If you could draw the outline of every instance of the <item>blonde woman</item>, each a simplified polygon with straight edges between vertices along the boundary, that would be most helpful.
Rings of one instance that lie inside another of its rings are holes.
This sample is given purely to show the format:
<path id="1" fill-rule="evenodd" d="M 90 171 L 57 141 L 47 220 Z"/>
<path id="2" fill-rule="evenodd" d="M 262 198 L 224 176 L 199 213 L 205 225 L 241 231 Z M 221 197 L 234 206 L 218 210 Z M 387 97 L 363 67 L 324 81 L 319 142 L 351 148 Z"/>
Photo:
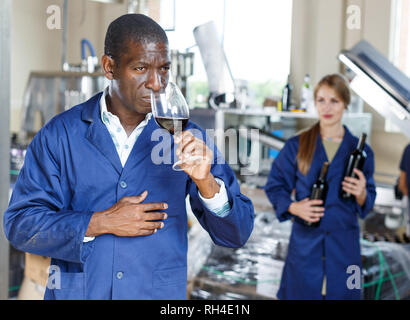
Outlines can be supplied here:
<path id="1" fill-rule="evenodd" d="M 265 190 L 268 197 L 274 206 L 277 217 L 281 222 L 290 219 L 294 221 L 288 249 L 288 254 L 282 276 L 280 288 L 278 294 L 278 299 L 361 299 L 360 281 L 351 281 L 352 271 L 360 272 L 361 264 L 358 217 L 364 218 L 373 206 L 376 194 L 373 177 L 374 169 L 374 160 L 373 153 L 369 146 L 365 146 L 367 157 L 362 171 L 356 170 L 356 178 L 344 178 L 344 171 L 350 153 L 357 147 L 358 138 L 352 135 L 346 126 L 342 125 L 342 116 L 350 102 L 350 91 L 347 83 L 342 76 L 335 74 L 324 77 L 317 85 L 314 92 L 315 104 L 318 112 L 319 120 L 314 126 L 300 134 L 289 139 L 273 163 Z M 330 163 L 326 178 L 328 189 L 325 204 L 320 200 L 309 200 L 312 186 L 318 177 L 325 161 Z M 354 198 L 346 200 L 341 197 L 342 190 L 349 192 Z M 313 223 L 320 220 L 320 225 L 316 227 L 309 226 L 305 222 Z M 291 198 L 291 193 L 295 189 L 295 202 Z"/>

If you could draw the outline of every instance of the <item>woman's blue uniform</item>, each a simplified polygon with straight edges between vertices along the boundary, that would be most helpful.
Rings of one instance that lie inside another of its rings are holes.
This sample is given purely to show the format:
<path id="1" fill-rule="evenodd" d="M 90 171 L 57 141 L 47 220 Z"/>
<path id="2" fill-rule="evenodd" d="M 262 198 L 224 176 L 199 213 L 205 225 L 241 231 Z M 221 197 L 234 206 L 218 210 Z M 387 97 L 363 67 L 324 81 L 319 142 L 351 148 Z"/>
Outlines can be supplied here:
<path id="1" fill-rule="evenodd" d="M 298 222 L 299 218 L 294 219 L 288 250 L 288 254 L 282 276 L 281 284 L 277 295 L 279 299 L 323 299 L 321 294 L 324 274 L 327 280 L 326 293 L 326 299 L 361 299 L 361 289 L 349 289 L 347 283 L 349 277 L 353 275 L 347 272 L 349 266 L 355 265 L 361 267 L 360 242 L 360 233 L 357 216 L 364 218 L 373 207 L 376 195 L 374 179 L 374 155 L 370 147 L 366 144 L 365 149 L 367 156 L 363 170 L 367 183 L 367 197 L 365 203 L 362 207 L 354 200 L 345 200 L 341 198 L 342 181 L 344 177 L 344 171 L 350 153 L 357 147 L 358 138 L 352 135 L 345 126 L 345 134 L 340 146 L 329 167 L 326 179 L 329 188 L 326 199 L 324 215 L 318 228 L 308 227 Z M 287 211 L 292 201 L 291 194 L 292 190 L 296 189 L 295 200 L 300 201 L 310 196 L 311 187 L 319 175 L 323 164 L 328 159 L 319 134 L 310 170 L 305 177 L 298 169 L 296 159 L 299 146 L 299 135 L 288 140 L 273 164 L 265 189 L 267 195 L 274 207 L 279 220 L 284 221 L 292 218 L 291 213 Z"/>

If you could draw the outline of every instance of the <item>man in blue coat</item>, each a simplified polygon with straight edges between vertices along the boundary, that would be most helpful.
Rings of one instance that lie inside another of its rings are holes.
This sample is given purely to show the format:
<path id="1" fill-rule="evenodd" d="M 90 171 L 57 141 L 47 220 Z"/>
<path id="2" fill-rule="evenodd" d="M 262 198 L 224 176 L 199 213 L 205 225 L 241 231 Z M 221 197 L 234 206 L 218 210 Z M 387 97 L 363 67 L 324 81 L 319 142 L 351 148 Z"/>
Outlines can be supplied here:
<path id="1" fill-rule="evenodd" d="M 244 246 L 252 231 L 254 214 L 251 201 L 241 194 L 236 178 L 215 147 L 187 131 L 177 138 L 177 148 L 171 141 L 163 153 L 177 153 L 180 158 L 185 158 L 186 152 L 203 154 L 203 159 L 195 165 L 189 162 L 182 166 L 184 171 L 174 171 L 171 164 L 153 162 L 153 151 L 158 144 L 154 134 L 159 128 L 151 116 L 150 92 L 164 88 L 168 83 L 170 60 L 167 36 L 160 26 L 144 15 L 131 14 L 122 16 L 112 22 L 107 30 L 102 67 L 110 83 L 105 91 L 55 117 L 40 130 L 28 148 L 24 166 L 16 183 L 9 206 L 4 216 L 5 233 L 12 245 L 20 250 L 52 258 L 53 283 L 47 286 L 45 299 L 185 299 L 187 279 L 187 220 L 185 198 L 189 195 L 191 208 L 202 226 L 206 229 L 216 244 L 229 247 Z M 193 122 L 186 129 L 196 129 L 203 133 Z"/>

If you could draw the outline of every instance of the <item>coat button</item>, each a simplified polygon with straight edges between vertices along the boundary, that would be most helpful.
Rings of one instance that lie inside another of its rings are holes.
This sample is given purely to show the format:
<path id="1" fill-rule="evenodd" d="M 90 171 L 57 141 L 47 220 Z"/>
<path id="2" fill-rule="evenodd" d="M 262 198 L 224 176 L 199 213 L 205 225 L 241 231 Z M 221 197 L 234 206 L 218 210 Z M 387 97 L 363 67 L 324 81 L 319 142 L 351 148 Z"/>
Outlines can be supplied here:
<path id="1" fill-rule="evenodd" d="M 117 272 L 116 277 L 118 278 L 116 279 L 120 279 L 119 280 L 123 278 L 123 272 Z"/>
<path id="2" fill-rule="evenodd" d="M 121 181 L 120 183 L 120 187 L 124 189 L 127 187 L 127 183 L 125 181 Z"/>

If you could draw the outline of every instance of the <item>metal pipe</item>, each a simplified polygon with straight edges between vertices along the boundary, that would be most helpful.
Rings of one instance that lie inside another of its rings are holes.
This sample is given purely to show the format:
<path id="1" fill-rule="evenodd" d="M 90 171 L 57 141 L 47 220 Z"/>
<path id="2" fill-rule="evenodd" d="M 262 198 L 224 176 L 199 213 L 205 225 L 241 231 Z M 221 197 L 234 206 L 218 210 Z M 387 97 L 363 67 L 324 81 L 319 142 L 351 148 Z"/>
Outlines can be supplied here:
<path id="1" fill-rule="evenodd" d="M 11 30 L 12 0 L 4 0 L 0 2 L 0 60 L 2 63 L 2 72 L 0 72 L 0 111 L 2 116 L 0 118 L 0 208 L 0 258 L 0 300 L 7 299 L 9 294 L 8 288 L 9 284 L 9 251 L 10 247 L 9 243 L 5 237 L 3 227 L 3 215 L 8 205 L 10 181 L 10 130 L 9 126 L 10 106 L 10 76 L 11 72 L 10 68 L 11 54 Z"/>
<path id="2" fill-rule="evenodd" d="M 94 57 L 95 55 L 96 57 L 94 47 L 92 45 L 90 41 L 84 38 L 81 41 L 81 57 L 83 60 L 87 59 L 86 52 L 86 46 L 88 47 L 90 55 Z"/>
<path id="3" fill-rule="evenodd" d="M 259 142 L 269 147 L 279 151 L 284 147 L 286 140 L 282 138 L 275 136 L 272 134 L 268 132 L 258 128 L 249 126 L 244 126 L 248 130 L 256 130 L 258 131 L 258 135 L 256 135 L 248 137 L 248 136 L 246 131 L 239 131 L 240 136 L 241 136 L 246 139 L 251 138 L 249 139 L 255 142 Z"/>
<path id="4" fill-rule="evenodd" d="M 68 71 L 69 67 L 66 56 L 67 54 L 67 22 L 68 4 L 68 0 L 64 0 L 63 9 L 63 21 L 62 40 L 62 70 L 64 71 Z"/>

